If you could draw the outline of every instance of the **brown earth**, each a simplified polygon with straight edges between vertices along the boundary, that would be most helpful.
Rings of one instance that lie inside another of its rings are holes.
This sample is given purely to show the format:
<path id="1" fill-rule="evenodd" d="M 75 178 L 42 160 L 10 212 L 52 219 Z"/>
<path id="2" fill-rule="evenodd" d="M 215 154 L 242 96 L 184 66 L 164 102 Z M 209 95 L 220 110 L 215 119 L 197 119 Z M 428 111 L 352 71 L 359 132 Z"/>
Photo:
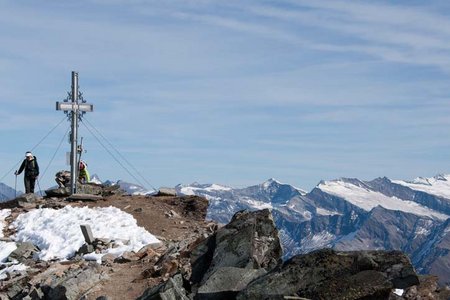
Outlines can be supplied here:
<path id="1" fill-rule="evenodd" d="M 80 205 L 86 205 L 92 207 L 102 207 L 113 206 L 133 215 L 137 222 L 138 226 L 141 226 L 164 242 L 167 248 L 168 243 L 180 241 L 195 232 L 200 233 L 201 229 L 209 225 L 205 220 L 207 205 L 206 199 L 198 197 L 156 197 L 134 196 L 111 196 L 102 201 L 87 203 L 80 203 Z M 87 295 L 86 300 L 95 299 L 100 296 L 107 296 L 111 299 L 134 299 L 140 296 L 146 289 L 155 285 L 162 281 L 162 277 L 152 278 L 143 278 L 146 271 L 151 268 L 155 261 L 153 256 L 149 258 L 123 264 L 112 262 L 109 268 L 109 280 L 100 285 L 93 291 Z M 179 215 L 178 216 L 171 214 L 171 210 Z"/>
<path id="2" fill-rule="evenodd" d="M 83 299 L 94 300 L 101 296 L 107 296 L 107 299 L 136 299 L 148 288 L 157 285 L 178 270 L 181 266 L 180 261 L 173 261 L 173 268 L 163 267 L 162 274 L 154 273 L 154 264 L 160 262 L 167 250 L 185 240 L 193 241 L 204 238 L 214 231 L 217 226 L 213 223 L 205 221 L 206 212 L 208 204 L 206 199 L 195 196 L 175 197 L 165 196 L 159 197 L 112 195 L 98 201 L 92 202 L 77 201 L 69 203 L 65 201 L 53 199 L 42 200 L 49 204 L 96 207 L 106 207 L 111 206 L 116 207 L 132 215 L 137 220 L 137 224 L 145 229 L 162 241 L 163 245 L 158 248 L 145 251 L 139 255 L 140 259 L 134 258 L 124 263 L 115 262 L 111 259 L 101 265 L 102 271 L 108 275 L 108 279 L 104 280 L 85 294 Z M 26 210 L 22 208 L 14 208 L 12 216 L 16 216 Z"/>

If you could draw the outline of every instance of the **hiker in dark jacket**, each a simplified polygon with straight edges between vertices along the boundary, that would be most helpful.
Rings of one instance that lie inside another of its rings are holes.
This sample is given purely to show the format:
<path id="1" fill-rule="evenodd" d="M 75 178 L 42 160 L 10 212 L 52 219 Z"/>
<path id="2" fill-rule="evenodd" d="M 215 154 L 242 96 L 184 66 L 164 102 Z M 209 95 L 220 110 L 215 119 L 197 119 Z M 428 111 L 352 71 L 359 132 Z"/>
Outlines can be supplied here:
<path id="1" fill-rule="evenodd" d="M 34 193 L 34 189 L 36 180 L 39 175 L 39 168 L 36 157 L 30 152 L 28 152 L 30 151 L 26 152 L 25 158 L 20 167 L 18 171 L 15 172 L 15 175 L 19 175 L 22 171 L 26 171 L 24 173 L 24 181 L 25 189 L 26 193 Z"/>

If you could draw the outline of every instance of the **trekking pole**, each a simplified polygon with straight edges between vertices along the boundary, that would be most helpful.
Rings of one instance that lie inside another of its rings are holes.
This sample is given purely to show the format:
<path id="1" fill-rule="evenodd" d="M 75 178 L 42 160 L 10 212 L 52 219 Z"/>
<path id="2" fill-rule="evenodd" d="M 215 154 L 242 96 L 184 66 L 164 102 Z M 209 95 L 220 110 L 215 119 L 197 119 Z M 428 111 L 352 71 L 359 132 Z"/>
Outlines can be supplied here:
<path id="1" fill-rule="evenodd" d="M 39 180 L 36 180 L 37 184 L 39 188 L 39 195 L 42 196 L 42 192 L 39 182 Z"/>
<path id="2" fill-rule="evenodd" d="M 17 173 L 17 169 L 15 172 L 15 198 L 17 198 L 17 175 L 18 177 Z"/>

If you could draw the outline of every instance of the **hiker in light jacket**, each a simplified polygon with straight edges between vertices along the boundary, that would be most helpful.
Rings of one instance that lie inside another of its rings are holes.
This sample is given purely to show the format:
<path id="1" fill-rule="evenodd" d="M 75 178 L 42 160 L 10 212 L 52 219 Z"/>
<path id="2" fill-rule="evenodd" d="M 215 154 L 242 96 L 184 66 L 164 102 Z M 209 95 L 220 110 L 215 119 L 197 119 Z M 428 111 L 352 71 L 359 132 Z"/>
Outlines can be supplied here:
<path id="1" fill-rule="evenodd" d="M 79 174 L 78 179 L 80 183 L 87 183 L 90 181 L 90 177 L 89 173 L 87 169 L 87 163 L 82 160 L 81 160 L 79 164 Z"/>
<path id="2" fill-rule="evenodd" d="M 34 189 L 36 180 L 39 175 L 39 166 L 36 158 L 30 151 L 26 152 L 25 158 L 20 167 L 18 171 L 15 171 L 15 175 L 21 174 L 23 170 L 24 172 L 24 178 L 25 192 L 28 193 L 34 193 Z"/>

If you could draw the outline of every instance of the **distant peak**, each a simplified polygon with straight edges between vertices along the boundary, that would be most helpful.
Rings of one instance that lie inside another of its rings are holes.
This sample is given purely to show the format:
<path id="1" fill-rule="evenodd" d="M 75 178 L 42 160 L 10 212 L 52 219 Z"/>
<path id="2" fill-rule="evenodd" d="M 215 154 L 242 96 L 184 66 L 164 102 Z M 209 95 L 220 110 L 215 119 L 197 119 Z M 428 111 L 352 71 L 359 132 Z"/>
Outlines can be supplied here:
<path id="1" fill-rule="evenodd" d="M 274 184 L 281 184 L 280 182 L 273 178 L 271 178 L 266 181 L 262 183 L 262 187 L 264 188 L 268 188 L 270 186 Z"/>
<path id="2" fill-rule="evenodd" d="M 321 180 L 317 186 L 318 188 L 331 185 L 336 185 L 334 184 L 340 185 L 345 184 L 349 184 L 363 188 L 367 189 L 368 188 L 369 188 L 367 184 L 364 182 L 356 178 L 351 178 L 341 177 L 341 178 L 330 180 L 324 181 L 326 180 Z"/>
<path id="3" fill-rule="evenodd" d="M 443 174 L 438 174 L 432 178 L 435 178 L 433 179 L 444 181 L 448 181 L 447 177 L 449 177 L 449 175 Z"/>

